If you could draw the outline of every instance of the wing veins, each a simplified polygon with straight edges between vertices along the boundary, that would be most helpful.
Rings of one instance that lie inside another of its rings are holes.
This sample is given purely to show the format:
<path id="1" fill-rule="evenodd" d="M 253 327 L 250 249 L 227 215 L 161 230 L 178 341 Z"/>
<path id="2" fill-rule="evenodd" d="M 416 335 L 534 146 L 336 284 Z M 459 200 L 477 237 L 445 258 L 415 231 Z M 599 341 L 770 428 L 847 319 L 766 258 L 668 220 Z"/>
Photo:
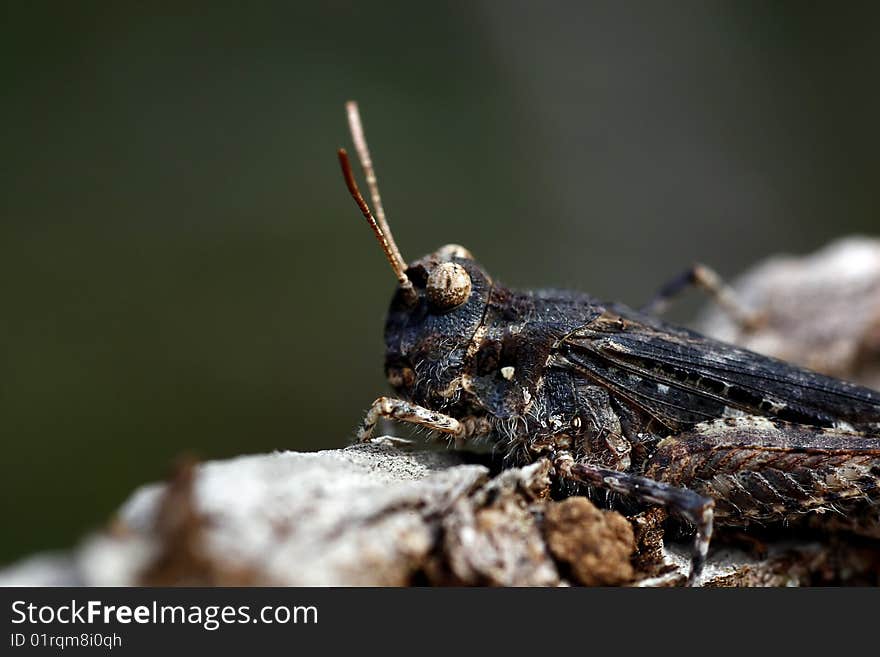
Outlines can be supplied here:
<path id="1" fill-rule="evenodd" d="M 702 416 L 708 420 L 715 419 L 716 415 L 674 403 L 666 399 L 652 396 L 644 392 L 630 390 L 610 377 L 594 370 L 582 362 L 572 360 L 566 357 L 566 364 L 585 375 L 594 381 L 610 389 L 615 393 L 628 400 L 659 421 L 668 426 L 673 426 L 680 424 L 680 420 L 662 413 L 656 406 L 663 406 L 693 415 Z M 647 404 L 643 400 L 647 400 L 655 405 Z M 607 360 L 602 354 L 596 354 Z"/>

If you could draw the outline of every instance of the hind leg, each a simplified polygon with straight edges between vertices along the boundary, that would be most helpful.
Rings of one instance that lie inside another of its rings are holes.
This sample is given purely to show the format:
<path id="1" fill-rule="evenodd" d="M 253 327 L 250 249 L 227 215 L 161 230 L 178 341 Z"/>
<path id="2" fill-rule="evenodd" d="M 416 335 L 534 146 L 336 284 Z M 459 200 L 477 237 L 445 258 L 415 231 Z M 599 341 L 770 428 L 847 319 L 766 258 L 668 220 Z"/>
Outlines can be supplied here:
<path id="1" fill-rule="evenodd" d="M 738 297 L 735 291 L 713 270 L 703 264 L 695 264 L 663 285 L 653 298 L 639 310 L 644 313 L 660 315 L 667 309 L 672 299 L 689 287 L 698 287 L 710 296 L 719 307 L 723 309 L 745 333 L 760 327 L 765 320 L 764 314 L 748 309 Z"/>
<path id="2" fill-rule="evenodd" d="M 808 514 L 832 510 L 845 514 L 871 512 L 880 516 L 880 437 L 854 432 L 772 421 L 761 417 L 740 417 L 703 423 L 684 433 L 664 439 L 648 462 L 645 472 L 646 476 L 676 486 L 684 486 L 716 501 L 716 518 L 721 525 L 741 526 L 754 522 L 766 523 L 793 520 Z"/>

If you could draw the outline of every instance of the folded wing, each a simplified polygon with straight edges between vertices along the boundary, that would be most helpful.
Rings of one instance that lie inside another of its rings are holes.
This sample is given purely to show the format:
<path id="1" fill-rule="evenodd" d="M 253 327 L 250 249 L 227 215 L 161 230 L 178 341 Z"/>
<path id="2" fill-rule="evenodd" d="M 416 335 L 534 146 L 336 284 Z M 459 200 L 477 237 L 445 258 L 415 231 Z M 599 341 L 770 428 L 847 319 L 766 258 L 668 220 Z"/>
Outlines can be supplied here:
<path id="1" fill-rule="evenodd" d="M 570 333 L 560 341 L 554 354 L 553 364 L 574 370 L 641 408 L 671 429 L 679 429 L 702 421 L 740 414 L 767 416 L 790 422 L 826 427 L 835 426 L 867 431 L 880 430 L 880 393 L 717 341 L 687 330 L 666 324 L 617 306 Z"/>

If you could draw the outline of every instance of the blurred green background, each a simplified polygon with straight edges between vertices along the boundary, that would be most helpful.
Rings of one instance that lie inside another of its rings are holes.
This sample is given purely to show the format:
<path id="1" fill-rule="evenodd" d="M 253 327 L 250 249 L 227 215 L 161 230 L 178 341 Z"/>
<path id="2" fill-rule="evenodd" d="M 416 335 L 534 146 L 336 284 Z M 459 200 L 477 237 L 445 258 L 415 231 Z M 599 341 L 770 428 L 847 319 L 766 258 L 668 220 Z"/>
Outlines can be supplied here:
<path id="1" fill-rule="evenodd" d="M 2 186 L 0 354 L 0 495 L 4 524 L 0 564 L 35 550 L 71 546 L 85 531 L 100 526 L 136 485 L 163 477 L 175 456 L 188 449 L 207 459 L 268 450 L 331 448 L 348 443 L 365 407 L 384 390 L 382 323 L 395 280 L 342 184 L 334 151 L 349 142 L 342 103 L 359 99 L 392 226 L 404 256 L 411 260 L 449 241 L 466 244 L 498 279 L 513 285 L 571 287 L 637 305 L 693 260 L 703 260 L 730 277 L 769 253 L 809 251 L 842 234 L 877 231 L 878 69 L 877 11 L 828 4 L 821 10 L 797 3 L 328 2 L 190 6 L 186 3 L 7 3 L 2 12 Z M 696 300 L 677 310 L 684 321 Z"/>

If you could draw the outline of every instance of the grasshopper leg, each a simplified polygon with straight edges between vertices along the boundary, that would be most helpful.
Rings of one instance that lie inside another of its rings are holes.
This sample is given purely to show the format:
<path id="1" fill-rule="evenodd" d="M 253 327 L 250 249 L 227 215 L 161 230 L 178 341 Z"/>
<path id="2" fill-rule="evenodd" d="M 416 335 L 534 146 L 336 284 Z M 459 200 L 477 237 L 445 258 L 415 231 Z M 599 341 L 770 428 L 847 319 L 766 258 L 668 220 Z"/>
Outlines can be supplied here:
<path id="1" fill-rule="evenodd" d="M 805 516 L 835 509 L 842 520 L 870 522 L 876 515 L 877 503 L 880 498 L 880 440 L 877 436 L 842 429 L 820 428 L 769 420 L 761 417 L 741 417 L 703 423 L 686 432 L 662 440 L 646 465 L 646 475 L 673 485 L 684 486 L 716 500 L 716 517 L 719 524 L 742 527 L 754 523 L 761 524 L 792 521 Z"/>
<path id="2" fill-rule="evenodd" d="M 358 442 L 369 442 L 380 418 L 386 418 L 415 425 L 423 428 L 450 436 L 458 442 L 472 435 L 490 430 L 486 422 L 471 418 L 460 420 L 404 400 L 388 397 L 381 397 L 375 400 L 366 414 L 358 433 Z"/>
<path id="3" fill-rule="evenodd" d="M 638 501 L 662 506 L 674 514 L 685 519 L 696 527 L 696 532 L 690 571 L 687 582 L 689 586 L 695 583 L 704 566 L 713 529 L 713 519 L 714 501 L 688 489 L 660 482 L 649 478 L 582 463 L 576 463 L 567 453 L 557 456 L 556 463 L 557 470 L 564 478 L 608 490 Z"/>
<path id="4" fill-rule="evenodd" d="M 644 313 L 658 315 L 664 312 L 673 298 L 689 287 L 696 286 L 705 292 L 738 324 L 743 331 L 752 331 L 760 327 L 765 318 L 762 313 L 750 310 L 746 307 L 732 288 L 723 281 L 722 277 L 710 268 L 702 264 L 696 263 L 680 274 L 663 285 L 651 301 L 639 310 Z"/>

